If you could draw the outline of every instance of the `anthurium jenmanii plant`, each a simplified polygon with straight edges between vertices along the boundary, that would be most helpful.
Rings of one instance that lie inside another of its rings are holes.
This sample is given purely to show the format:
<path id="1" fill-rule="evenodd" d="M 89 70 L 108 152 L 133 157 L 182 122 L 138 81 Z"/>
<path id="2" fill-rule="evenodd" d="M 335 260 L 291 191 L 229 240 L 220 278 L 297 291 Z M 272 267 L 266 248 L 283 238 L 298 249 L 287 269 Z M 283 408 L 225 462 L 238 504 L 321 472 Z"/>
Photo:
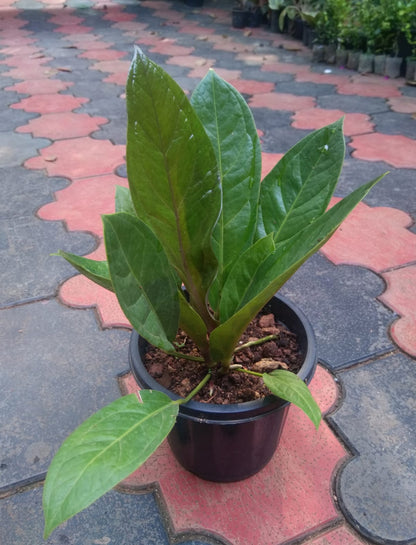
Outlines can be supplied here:
<path id="1" fill-rule="evenodd" d="M 45 538 L 57 526 L 92 503 L 139 467 L 158 447 L 173 427 L 180 405 L 189 401 L 208 381 L 213 370 L 228 374 L 236 346 L 249 323 L 302 264 L 328 240 L 348 214 L 364 197 L 377 180 L 365 184 L 330 208 L 328 206 L 341 170 L 345 149 L 341 120 L 310 134 L 288 151 L 261 182 L 261 148 L 252 115 L 243 97 L 211 69 L 189 99 L 169 75 L 137 49 L 129 73 L 126 93 L 128 120 L 126 156 L 129 188 L 117 188 L 115 214 L 103 216 L 107 260 L 99 262 L 62 252 L 63 256 L 87 277 L 116 294 L 121 307 L 133 327 L 151 344 L 170 354 L 182 356 L 174 341 L 180 327 L 199 348 L 201 365 L 206 369 L 206 376 L 185 398 L 174 401 L 161 392 L 147 390 L 121 397 L 89 418 L 66 439 L 51 463 L 44 487 Z M 321 414 L 305 383 L 291 372 L 280 369 L 261 376 L 272 393 L 299 406 L 318 427 Z M 243 367 L 232 372 L 246 372 Z"/>

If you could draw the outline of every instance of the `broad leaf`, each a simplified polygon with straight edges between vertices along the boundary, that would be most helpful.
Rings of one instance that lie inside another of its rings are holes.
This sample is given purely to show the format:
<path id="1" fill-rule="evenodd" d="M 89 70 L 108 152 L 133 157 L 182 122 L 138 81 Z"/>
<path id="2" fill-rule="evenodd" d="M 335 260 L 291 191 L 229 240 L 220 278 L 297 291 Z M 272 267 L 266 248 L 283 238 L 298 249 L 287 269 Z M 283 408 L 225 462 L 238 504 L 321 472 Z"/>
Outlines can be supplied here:
<path id="1" fill-rule="evenodd" d="M 227 269 L 253 241 L 256 229 L 261 172 L 261 153 L 259 140 L 252 114 L 245 101 L 236 89 L 210 70 L 206 76 L 199 84 L 192 95 L 191 102 L 211 141 L 217 158 L 222 184 L 222 212 L 214 231 L 213 242 L 219 265 L 219 271 L 210 292 L 210 301 L 215 309 Z"/>
<path id="2" fill-rule="evenodd" d="M 223 301 L 227 299 L 234 304 L 235 314 L 215 329 L 210 335 L 211 356 L 214 361 L 231 361 L 233 350 L 242 334 L 251 320 L 302 264 L 328 240 L 351 211 L 366 195 L 369 190 L 384 176 L 380 177 L 360 187 L 339 202 L 313 223 L 287 241 L 276 245 L 275 251 L 263 261 L 251 283 L 248 290 L 245 283 L 243 271 L 241 271 L 238 262 L 232 270 L 224 287 L 223 294 Z"/>
<path id="3" fill-rule="evenodd" d="M 179 296 L 180 314 L 179 323 L 180 327 L 189 335 L 199 348 L 203 356 L 208 356 L 209 352 L 208 345 L 207 327 L 197 312 L 190 306 L 183 293 L 180 289 Z"/>
<path id="4" fill-rule="evenodd" d="M 44 534 L 45 540 L 57 526 L 91 504 L 138 468 L 158 447 L 173 427 L 178 411 L 178 405 L 171 401 L 169 397 L 159 391 L 143 390 L 141 394 L 142 404 L 134 393 L 118 399 L 91 416 L 66 439 L 53 459 L 48 471 L 43 492 L 43 502 L 45 518 L 45 527 Z"/>
<path id="5" fill-rule="evenodd" d="M 110 275 L 107 261 L 98 261 L 76 255 L 59 250 L 56 255 L 62 256 L 63 257 L 82 274 L 97 284 L 111 291 L 114 291 Z"/>
<path id="6" fill-rule="evenodd" d="M 127 147 L 127 167 L 131 196 L 138 216 L 151 228 L 162 245 L 169 260 L 180 276 L 199 312 L 203 314 L 206 304 L 206 293 L 217 271 L 217 262 L 212 247 L 211 237 L 221 209 L 221 191 L 217 163 L 212 145 L 201 123 L 184 93 L 168 74 L 146 57 L 140 50 L 136 48 L 136 53 L 131 66 L 126 89 L 128 118 Z"/>
<path id="7" fill-rule="evenodd" d="M 256 242 L 241 255 L 235 268 L 238 269 L 238 274 L 230 274 L 226 286 L 225 297 L 222 298 L 220 306 L 220 321 L 224 322 L 232 316 L 239 307 L 244 291 L 248 291 L 251 287 L 252 279 L 256 278 L 257 270 L 263 263 L 267 257 L 274 253 L 275 247 L 272 233 Z"/>
<path id="8" fill-rule="evenodd" d="M 103 216 L 105 244 L 110 272 L 116 294 L 121 307 L 126 316 L 132 325 L 148 342 L 166 351 L 173 351 L 173 346 L 170 341 L 174 339 L 178 330 L 179 314 L 178 291 L 171 267 L 161 245 L 149 228 L 135 216 L 124 213 L 118 213 L 111 215 Z"/>
<path id="9" fill-rule="evenodd" d="M 265 373 L 262 377 L 265 384 L 273 394 L 283 399 L 292 403 L 301 409 L 311 420 L 316 428 L 318 429 L 322 416 L 318 406 L 306 384 L 295 374 L 285 370 L 275 370 L 269 374 Z"/>
<path id="10" fill-rule="evenodd" d="M 130 190 L 123 186 L 116 186 L 115 209 L 116 212 L 122 212 L 129 213 L 133 215 L 137 215 L 131 198 Z"/>
<path id="11" fill-rule="evenodd" d="M 325 212 L 338 180 L 344 159 L 345 147 L 341 119 L 335 123 L 309 134 L 289 150 L 262 182 L 260 199 L 261 205 L 259 224 L 259 236 L 273 232 L 277 241 L 289 239 Z"/>

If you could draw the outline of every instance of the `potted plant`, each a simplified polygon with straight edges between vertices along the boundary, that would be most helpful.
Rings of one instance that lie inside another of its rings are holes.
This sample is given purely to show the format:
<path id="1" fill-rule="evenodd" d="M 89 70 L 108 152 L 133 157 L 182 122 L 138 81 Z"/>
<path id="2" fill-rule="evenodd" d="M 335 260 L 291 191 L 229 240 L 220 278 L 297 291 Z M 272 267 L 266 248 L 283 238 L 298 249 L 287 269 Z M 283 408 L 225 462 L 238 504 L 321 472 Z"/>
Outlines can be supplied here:
<path id="1" fill-rule="evenodd" d="M 244 362 L 238 363 L 239 341 L 249 324 L 272 300 L 275 293 L 303 262 L 328 240 L 355 205 L 359 203 L 378 180 L 367 183 L 329 209 L 329 202 L 342 167 L 345 149 L 341 120 L 309 135 L 289 151 L 260 184 L 261 154 L 258 136 L 250 111 L 240 93 L 210 70 L 189 100 L 177 84 L 158 66 L 137 49 L 129 74 L 126 93 L 128 120 L 126 158 L 130 190 L 119 188 L 116 195 L 116 213 L 103 217 L 107 261 L 101 262 L 60 252 L 74 266 L 92 280 L 114 292 L 131 325 L 146 342 L 186 367 L 190 362 L 202 371 L 196 383 L 188 383 L 186 396 L 179 397 L 159 386 L 124 396 L 92 415 L 67 438 L 51 462 L 44 488 L 45 538 L 60 524 L 92 503 L 141 465 L 170 433 L 181 410 L 180 418 L 187 420 L 195 397 L 223 382 L 248 377 L 273 395 L 231 408 L 227 424 L 231 436 L 233 419 L 240 423 L 233 410 L 253 408 L 246 430 L 271 412 L 284 421 L 280 410 L 287 400 L 299 406 L 318 427 L 322 415 L 305 383 L 313 372 L 314 360 L 306 377 L 283 369 L 252 371 Z M 302 319 L 284 301 L 276 305 L 294 325 Z M 220 442 L 217 446 L 215 463 L 220 466 L 227 453 Z M 146 343 L 132 336 L 132 350 L 146 351 Z M 178 328 L 195 343 L 189 352 L 185 352 L 186 337 L 177 338 Z M 256 433 L 250 437 L 250 445 L 256 452 L 262 445 Z M 263 435 L 275 433 L 281 423 L 270 422 Z M 187 427 L 179 426 L 178 438 L 189 440 Z M 198 402 L 209 411 L 217 412 L 219 406 Z M 209 418 L 199 416 L 199 425 L 205 427 Z M 239 452 L 233 451 L 235 464 L 239 463 Z M 257 346 L 268 340 L 264 338 L 254 341 Z"/>

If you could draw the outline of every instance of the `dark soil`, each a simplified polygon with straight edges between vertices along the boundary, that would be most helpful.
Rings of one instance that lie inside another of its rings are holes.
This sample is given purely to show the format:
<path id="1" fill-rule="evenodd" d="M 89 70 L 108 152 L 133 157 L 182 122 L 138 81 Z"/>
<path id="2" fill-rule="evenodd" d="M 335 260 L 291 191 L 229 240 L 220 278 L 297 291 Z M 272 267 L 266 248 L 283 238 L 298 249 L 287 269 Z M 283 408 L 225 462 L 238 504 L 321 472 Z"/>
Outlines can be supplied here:
<path id="1" fill-rule="evenodd" d="M 255 346 L 243 349 L 235 354 L 233 364 L 238 364 L 247 369 L 263 373 L 278 369 L 287 369 L 297 374 L 303 362 L 303 358 L 299 351 L 296 335 L 292 333 L 282 324 L 276 321 L 273 314 L 264 313 L 258 315 L 250 324 L 240 341 L 242 344 L 271 335 L 277 335 L 277 339 Z M 163 386 L 182 397 L 186 397 L 206 375 L 207 370 L 204 364 L 170 356 L 156 348 L 149 346 L 144 362 L 149 374 Z M 201 402 L 221 404 L 227 404 L 245 402 L 263 398 L 271 393 L 265 386 L 261 377 L 252 376 L 236 370 L 225 375 L 214 371 L 211 379 L 193 399 Z M 199 356 L 198 350 L 192 341 L 180 330 L 176 340 L 178 352 Z"/>

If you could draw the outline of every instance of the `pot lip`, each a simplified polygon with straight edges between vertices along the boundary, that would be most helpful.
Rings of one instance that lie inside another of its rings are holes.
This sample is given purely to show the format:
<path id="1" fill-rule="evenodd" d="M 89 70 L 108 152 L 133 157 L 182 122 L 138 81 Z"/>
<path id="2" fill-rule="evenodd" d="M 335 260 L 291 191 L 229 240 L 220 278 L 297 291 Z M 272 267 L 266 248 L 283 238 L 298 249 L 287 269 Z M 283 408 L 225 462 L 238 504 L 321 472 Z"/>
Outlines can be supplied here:
<path id="1" fill-rule="evenodd" d="M 229 419 L 238 418 L 247 413 L 253 415 L 279 409 L 290 403 L 271 394 L 263 399 L 227 405 L 200 402 L 192 400 L 185 404 L 180 406 L 180 412 L 186 415 L 195 416 L 203 414 L 213 417 L 220 415 Z M 279 294 L 274 296 L 270 301 L 274 300 L 285 307 L 298 318 L 306 340 L 305 360 L 297 376 L 308 384 L 312 380 L 317 364 L 317 352 L 315 335 L 311 323 L 303 312 L 296 304 Z M 138 382 L 146 381 L 145 388 L 157 390 L 165 394 L 173 400 L 181 399 L 181 397 L 160 385 L 147 371 L 142 361 L 139 346 L 139 341 L 146 342 L 134 329 L 130 337 L 129 352 L 129 361 L 132 372 Z"/>

